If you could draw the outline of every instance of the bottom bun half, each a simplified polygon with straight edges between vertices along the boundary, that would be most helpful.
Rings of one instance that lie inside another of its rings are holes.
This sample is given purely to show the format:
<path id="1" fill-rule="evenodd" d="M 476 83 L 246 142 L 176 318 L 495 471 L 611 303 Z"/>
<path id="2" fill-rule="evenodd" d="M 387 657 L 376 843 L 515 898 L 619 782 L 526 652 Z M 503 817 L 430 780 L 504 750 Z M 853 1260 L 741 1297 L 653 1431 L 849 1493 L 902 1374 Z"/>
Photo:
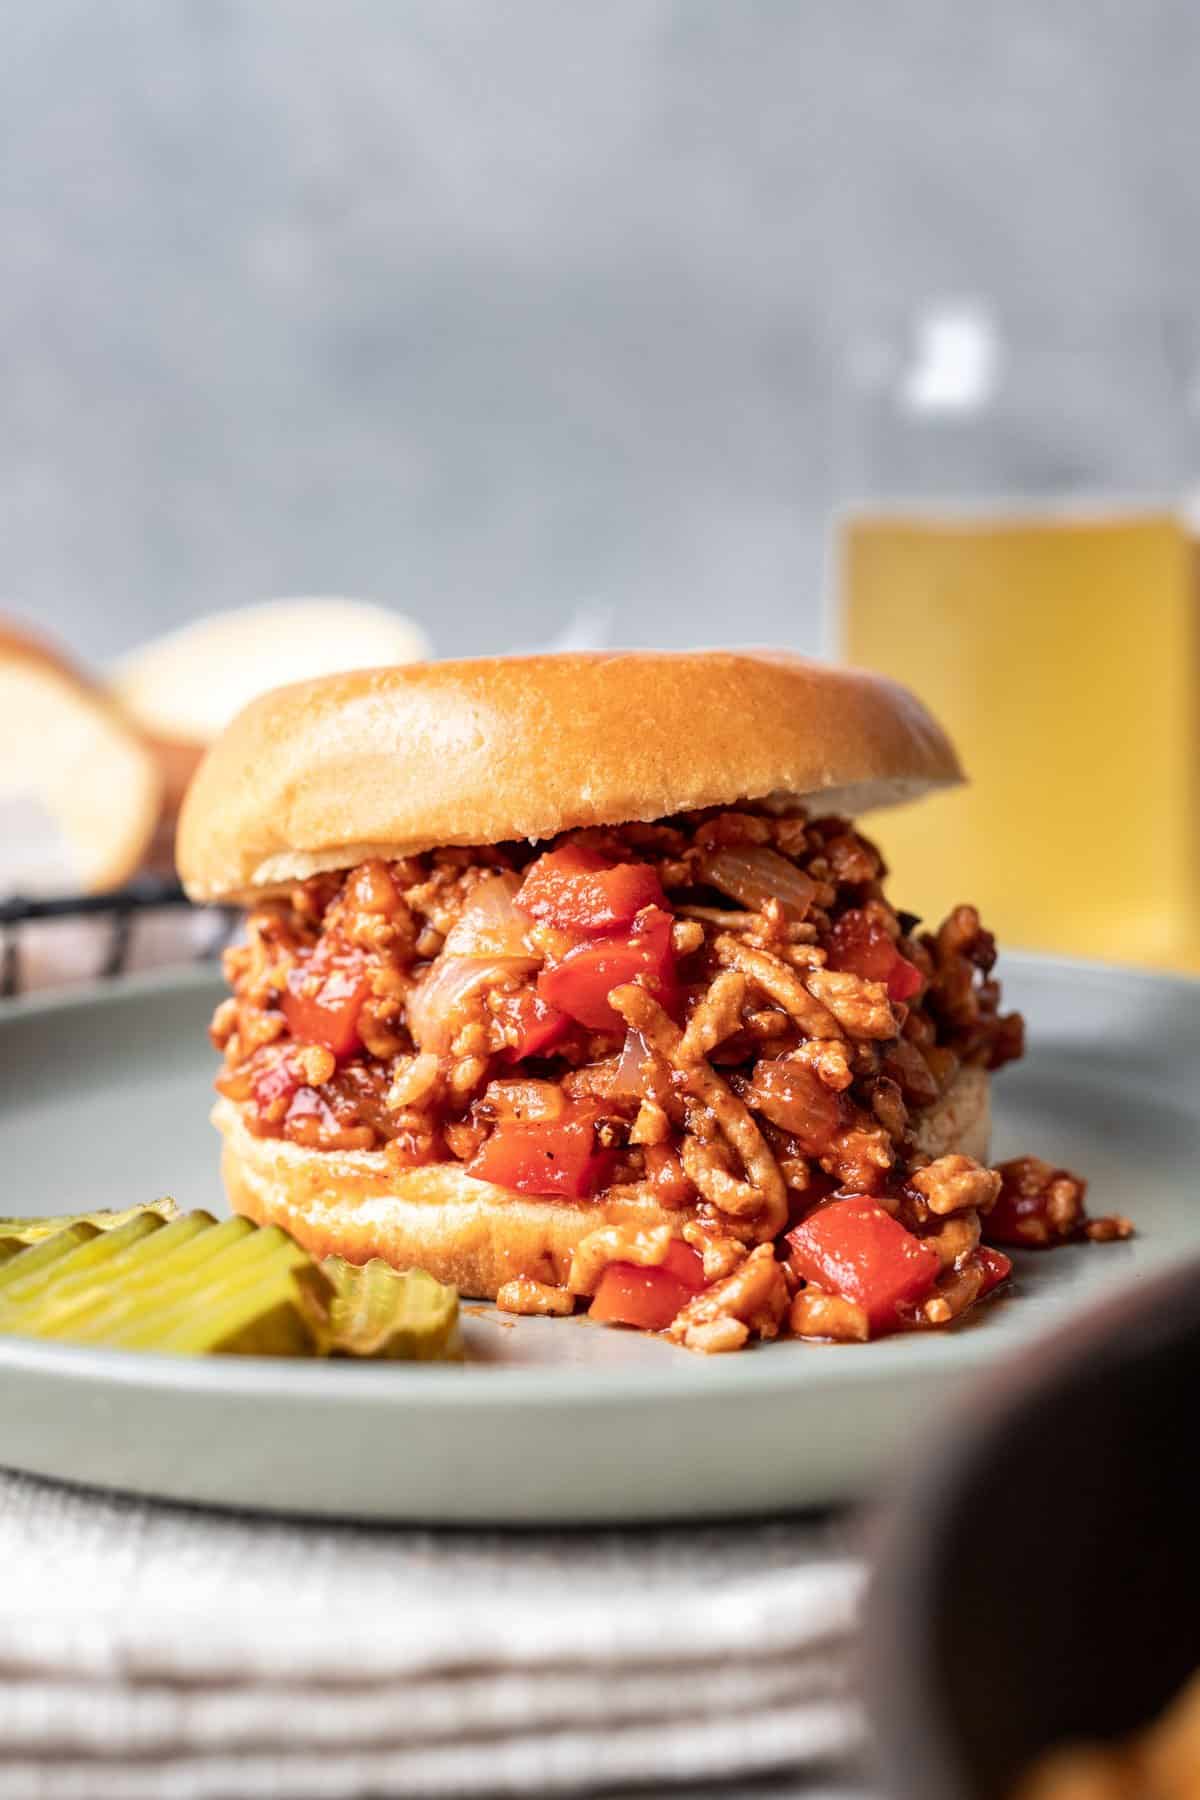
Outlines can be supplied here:
<path id="1" fill-rule="evenodd" d="M 456 1162 L 399 1171 L 383 1151 L 322 1152 L 250 1133 L 235 1103 L 222 1098 L 212 1116 L 223 1137 L 222 1174 L 232 1208 L 259 1223 L 280 1225 L 316 1258 L 337 1254 L 360 1264 L 378 1255 L 399 1268 L 419 1267 L 471 1298 L 492 1299 L 503 1283 L 521 1274 L 556 1286 L 566 1282 L 575 1248 L 592 1231 L 606 1224 L 682 1226 L 689 1215 L 640 1196 L 624 1195 L 581 1202 L 527 1197 L 468 1176 Z M 917 1140 L 922 1153 L 932 1158 L 956 1150 L 986 1162 L 990 1135 L 989 1087 L 986 1072 L 967 1067 L 936 1105 L 918 1116 Z"/>

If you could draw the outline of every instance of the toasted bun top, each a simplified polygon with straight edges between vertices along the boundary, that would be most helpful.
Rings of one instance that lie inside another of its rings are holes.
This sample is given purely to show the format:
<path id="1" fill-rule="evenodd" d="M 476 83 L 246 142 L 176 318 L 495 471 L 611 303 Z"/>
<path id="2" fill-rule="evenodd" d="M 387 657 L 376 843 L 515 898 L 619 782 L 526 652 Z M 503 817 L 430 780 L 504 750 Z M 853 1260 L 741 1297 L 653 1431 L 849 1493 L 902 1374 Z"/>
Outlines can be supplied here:
<path id="1" fill-rule="evenodd" d="M 177 866 L 193 899 L 248 898 L 327 869 L 444 846 L 546 839 L 566 829 L 655 819 L 688 809 L 770 798 L 804 802 L 817 812 L 857 812 L 903 800 L 963 779 L 955 752 L 939 725 L 908 691 L 878 676 L 774 652 L 706 652 L 547 655 L 388 667 L 328 677 L 275 690 L 247 706 L 206 756 L 184 802 L 177 843 Z"/>

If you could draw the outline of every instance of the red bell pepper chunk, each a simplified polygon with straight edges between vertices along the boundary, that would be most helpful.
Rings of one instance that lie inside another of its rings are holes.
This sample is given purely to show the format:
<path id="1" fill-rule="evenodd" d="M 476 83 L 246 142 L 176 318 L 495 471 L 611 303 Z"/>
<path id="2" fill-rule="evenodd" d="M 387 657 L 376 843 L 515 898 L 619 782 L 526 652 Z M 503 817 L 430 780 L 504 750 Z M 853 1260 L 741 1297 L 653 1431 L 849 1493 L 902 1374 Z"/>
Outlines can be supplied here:
<path id="1" fill-rule="evenodd" d="M 569 844 L 541 856 L 528 871 L 514 902 L 518 909 L 557 928 L 586 935 L 607 934 L 630 926 L 640 911 L 647 906 L 666 904 L 657 871 L 646 863 L 617 863 L 591 849 Z"/>
<path id="2" fill-rule="evenodd" d="M 991 1292 L 1011 1275 L 1013 1261 L 1001 1251 L 987 1246 L 980 1246 L 976 1252 L 976 1257 L 984 1272 L 984 1280 L 979 1292 L 979 1299 Z"/>
<path id="3" fill-rule="evenodd" d="M 702 1261 L 698 1253 L 680 1240 L 673 1240 L 663 1264 L 647 1267 L 621 1262 L 609 1264 L 602 1274 L 590 1308 L 590 1316 L 602 1323 L 631 1325 L 644 1330 L 659 1331 L 668 1326 L 684 1305 L 706 1286 Z"/>
<path id="4" fill-rule="evenodd" d="M 882 925 L 859 909 L 851 909 L 842 915 L 832 928 L 828 965 L 831 969 L 857 974 L 862 978 L 886 984 L 890 1000 L 906 1003 L 921 989 L 924 979 L 919 969 L 902 955 Z"/>
<path id="5" fill-rule="evenodd" d="M 358 1028 L 359 1013 L 371 990 L 362 955 L 357 952 L 325 954 L 320 947 L 308 959 L 295 965 L 289 972 L 281 1004 L 291 1035 L 297 1042 L 321 1045 L 342 1060 L 362 1046 Z"/>
<path id="6" fill-rule="evenodd" d="M 614 1153 L 595 1149 L 593 1120 L 590 1114 L 532 1123 L 503 1122 L 496 1127 L 467 1166 L 467 1174 L 506 1188 L 531 1195 L 588 1198 L 602 1185 L 613 1165 Z"/>
<path id="7" fill-rule="evenodd" d="M 339 1122 L 335 1112 L 320 1090 L 300 1085 L 289 1103 L 285 1117 L 286 1123 L 293 1124 L 303 1121 L 307 1123 L 315 1121 L 322 1128 L 336 1130 Z"/>
<path id="8" fill-rule="evenodd" d="M 991 1245 L 1030 1248 L 1041 1248 L 1068 1241 L 1079 1233 L 1086 1219 L 1083 1207 L 1085 1188 L 1077 1179 L 1034 1158 L 1021 1157 L 1001 1165 L 1002 1188 L 992 1207 L 983 1217 L 982 1228 L 986 1242 Z M 1075 1191 L 1074 1204 L 1064 1209 L 1051 1205 L 1056 1193 L 1058 1177 L 1070 1181 Z"/>
<path id="9" fill-rule="evenodd" d="M 523 989 L 502 999 L 498 1008 L 499 1019 L 516 1032 L 515 1040 L 504 1052 L 505 1059 L 515 1063 L 527 1058 L 545 1056 L 561 1041 L 571 1027 L 569 1018 L 530 989 Z"/>
<path id="10" fill-rule="evenodd" d="M 874 1200 L 864 1196 L 852 1196 L 821 1207 L 785 1236 L 789 1249 L 788 1261 L 794 1273 L 826 1292 L 839 1295 L 863 1308 L 873 1336 L 898 1328 L 898 1307 L 918 1302 L 930 1292 L 942 1266 L 937 1252 L 901 1225 Z"/>
<path id="11" fill-rule="evenodd" d="M 897 954 L 893 968 L 887 979 L 888 998 L 895 1002 L 906 1002 L 919 992 L 923 984 L 923 976 L 916 966 L 901 955 Z"/>
<path id="12" fill-rule="evenodd" d="M 672 945 L 672 918 L 668 912 L 653 907 L 644 909 L 628 934 L 584 943 L 571 950 L 560 962 L 541 971 L 536 990 L 542 999 L 592 1030 L 616 1031 L 625 1027 L 608 1002 L 609 992 L 638 978 L 669 1012 L 677 1011 L 680 999 Z"/>
<path id="13" fill-rule="evenodd" d="M 303 1073 L 296 1061 L 294 1050 L 273 1045 L 272 1050 L 254 1071 L 251 1081 L 251 1094 L 258 1113 L 283 1117 L 297 1092 L 305 1085 Z"/>

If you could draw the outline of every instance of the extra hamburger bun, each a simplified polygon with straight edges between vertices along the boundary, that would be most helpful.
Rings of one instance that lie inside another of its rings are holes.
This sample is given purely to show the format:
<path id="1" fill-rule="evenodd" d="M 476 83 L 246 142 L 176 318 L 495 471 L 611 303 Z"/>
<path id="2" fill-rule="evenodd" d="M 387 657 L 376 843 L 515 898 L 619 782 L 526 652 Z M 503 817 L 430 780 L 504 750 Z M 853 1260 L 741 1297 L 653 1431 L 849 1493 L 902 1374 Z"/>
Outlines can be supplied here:
<path id="1" fill-rule="evenodd" d="M 408 665 L 343 674 L 278 689 L 247 705 L 205 758 L 185 799 L 177 839 L 177 865 L 188 892 L 196 900 L 252 900 L 322 870 L 444 846 L 548 838 L 565 829 L 654 819 L 689 809 L 776 797 L 803 802 L 816 812 L 863 813 L 963 779 L 955 752 L 940 727 L 911 693 L 881 677 L 776 652 L 569 654 Z"/>
<path id="2" fill-rule="evenodd" d="M 118 708 L 56 648 L 21 627 L 0 622 L 0 888 L 27 894 L 105 891 L 122 885 L 137 872 L 147 856 L 159 816 L 162 782 L 157 763 Z"/>
<path id="3" fill-rule="evenodd" d="M 688 1212 L 666 1211 L 649 1198 L 624 1196 L 576 1202 L 526 1197 L 472 1178 L 455 1162 L 397 1172 L 384 1151 L 321 1152 L 249 1132 L 235 1103 L 222 1098 L 212 1116 L 223 1137 L 222 1174 L 232 1207 L 259 1223 L 280 1225 L 314 1256 L 339 1255 L 360 1263 L 378 1255 L 399 1267 L 420 1267 L 470 1298 L 493 1299 L 502 1283 L 520 1274 L 555 1285 L 566 1282 L 574 1249 L 587 1234 L 606 1224 L 683 1226 Z M 918 1117 L 918 1141 L 924 1154 L 933 1158 L 955 1149 L 986 1162 L 990 1135 L 989 1078 L 983 1070 L 966 1067 L 939 1102 Z"/>
<path id="4" fill-rule="evenodd" d="M 207 616 L 138 646 L 119 661 L 110 675 L 113 693 L 159 763 L 165 783 L 165 811 L 174 826 L 182 798 L 206 750 L 242 708 L 257 695 L 280 684 L 374 663 L 400 664 L 428 654 L 424 636 L 410 620 L 380 606 L 345 598 L 318 597 L 274 600 Z"/>

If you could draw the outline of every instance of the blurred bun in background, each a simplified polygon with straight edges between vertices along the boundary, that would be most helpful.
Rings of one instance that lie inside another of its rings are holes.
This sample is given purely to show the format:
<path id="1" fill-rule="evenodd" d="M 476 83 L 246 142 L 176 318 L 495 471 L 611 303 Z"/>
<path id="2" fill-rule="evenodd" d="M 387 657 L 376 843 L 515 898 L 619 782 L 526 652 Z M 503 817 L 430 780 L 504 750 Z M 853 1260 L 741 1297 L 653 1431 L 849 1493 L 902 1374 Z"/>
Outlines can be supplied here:
<path id="1" fill-rule="evenodd" d="M 133 649 L 116 664 L 111 674 L 113 693 L 159 761 L 165 784 L 165 814 L 172 820 L 203 751 L 246 704 L 266 689 L 362 667 L 413 662 L 429 655 L 430 645 L 413 621 L 377 605 L 346 598 L 316 597 L 275 600 L 207 616 Z"/>
<path id="2" fill-rule="evenodd" d="M 366 666 L 412 662 L 429 654 L 428 642 L 413 622 L 381 607 L 341 597 L 270 601 L 209 616 L 133 649 L 105 678 L 80 670 L 65 651 L 22 622 L 0 618 L 0 896 L 40 897 L 104 892 L 122 887 L 141 871 L 165 874 L 173 870 L 173 836 L 182 795 L 206 747 L 245 704 L 268 688 Z"/>
<path id="3" fill-rule="evenodd" d="M 122 885 L 144 864 L 161 817 L 164 783 L 158 761 L 103 688 L 76 669 L 61 651 L 23 627 L 0 619 L 0 893 L 99 892 Z"/>

